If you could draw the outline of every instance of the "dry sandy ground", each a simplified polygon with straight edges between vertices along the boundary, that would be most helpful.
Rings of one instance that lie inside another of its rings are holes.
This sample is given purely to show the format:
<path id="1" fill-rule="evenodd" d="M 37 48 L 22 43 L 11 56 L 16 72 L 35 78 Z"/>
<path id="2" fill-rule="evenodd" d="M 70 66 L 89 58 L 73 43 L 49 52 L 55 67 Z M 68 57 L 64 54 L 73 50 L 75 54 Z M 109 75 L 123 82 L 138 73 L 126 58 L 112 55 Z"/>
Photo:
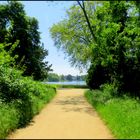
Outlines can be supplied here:
<path id="1" fill-rule="evenodd" d="M 84 97 L 84 89 L 60 89 L 62 90 L 58 90 L 58 93 L 51 103 L 46 106 L 41 112 L 41 113 L 34 118 L 31 124 L 26 127 L 27 128 L 18 129 L 15 133 L 11 134 L 8 138 L 13 139 L 99 139 L 112 139 L 113 137 L 103 122 L 99 117 L 97 113 L 93 109 L 90 104 L 89 105 Z"/>

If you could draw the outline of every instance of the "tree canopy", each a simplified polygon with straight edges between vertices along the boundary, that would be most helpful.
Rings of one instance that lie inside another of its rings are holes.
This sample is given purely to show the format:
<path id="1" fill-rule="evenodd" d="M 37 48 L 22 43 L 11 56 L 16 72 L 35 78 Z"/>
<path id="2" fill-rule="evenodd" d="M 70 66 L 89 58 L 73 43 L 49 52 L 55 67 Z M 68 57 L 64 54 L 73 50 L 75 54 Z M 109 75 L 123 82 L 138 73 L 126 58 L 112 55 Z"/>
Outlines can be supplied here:
<path id="1" fill-rule="evenodd" d="M 140 20 L 140 3 L 137 1 L 102 1 L 98 2 L 94 1 L 93 2 L 87 1 L 77 1 L 67 12 L 67 17 L 63 20 L 58 23 L 53 25 L 50 31 L 56 47 L 61 48 L 67 53 L 69 57 L 72 64 L 77 66 L 84 67 L 90 64 L 90 67 L 88 71 L 87 82 L 90 88 L 99 88 L 101 84 L 108 83 L 114 84 L 118 89 L 118 95 L 124 92 L 130 92 L 135 94 L 140 95 L 139 91 L 140 91 L 139 85 L 140 77 L 140 62 L 139 55 L 140 51 L 139 47 L 140 35 L 139 33 L 140 29 L 139 18 Z"/>
<path id="2" fill-rule="evenodd" d="M 8 3 L 6 4 L 1 4 L 0 7 L 0 33 L 1 31 L 0 39 L 0 43 L 11 43 L 6 48 L 7 52 L 11 47 L 11 45 L 15 43 L 18 39 L 19 42 L 17 46 L 11 55 L 14 56 L 14 55 L 18 55 L 17 59 L 15 59 L 16 63 L 16 65 L 19 65 L 19 68 L 24 68 L 24 75 L 33 76 L 35 80 L 44 79 L 47 75 L 48 71 L 52 70 L 51 69 L 51 65 L 48 65 L 48 61 L 44 62 L 45 57 L 48 55 L 48 51 L 44 49 L 43 45 L 40 41 L 40 34 L 37 19 L 30 17 L 27 16 L 25 12 L 24 7 L 20 2 L 12 1 L 8 1 Z"/>

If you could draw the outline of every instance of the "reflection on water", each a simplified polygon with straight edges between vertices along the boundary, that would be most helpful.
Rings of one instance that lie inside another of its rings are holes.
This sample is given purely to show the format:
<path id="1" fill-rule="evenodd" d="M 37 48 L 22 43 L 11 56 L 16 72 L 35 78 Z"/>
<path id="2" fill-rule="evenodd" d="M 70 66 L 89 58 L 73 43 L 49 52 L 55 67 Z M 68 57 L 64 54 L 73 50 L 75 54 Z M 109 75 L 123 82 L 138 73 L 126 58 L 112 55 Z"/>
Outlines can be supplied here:
<path id="1" fill-rule="evenodd" d="M 84 81 L 72 81 L 70 82 L 46 82 L 44 83 L 50 84 L 54 84 L 67 85 L 86 85 L 86 82 Z"/>

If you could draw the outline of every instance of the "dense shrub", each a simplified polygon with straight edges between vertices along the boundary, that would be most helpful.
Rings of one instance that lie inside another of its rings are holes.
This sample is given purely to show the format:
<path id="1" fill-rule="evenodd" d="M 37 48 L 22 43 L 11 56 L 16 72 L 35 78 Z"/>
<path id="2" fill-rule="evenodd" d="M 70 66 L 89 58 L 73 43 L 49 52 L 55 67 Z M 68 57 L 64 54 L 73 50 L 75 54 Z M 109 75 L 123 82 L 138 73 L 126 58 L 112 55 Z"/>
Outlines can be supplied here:
<path id="1" fill-rule="evenodd" d="M 55 94 L 56 92 L 55 88 L 52 87 L 48 85 L 35 81 L 32 80 L 32 78 L 21 76 L 22 72 L 15 69 L 2 66 L 0 68 L 0 138 L 4 138 L 13 130 L 19 127 L 21 127 L 25 125 L 31 120 L 34 115 L 38 113 L 43 106 L 50 101 Z"/>
<path id="2" fill-rule="evenodd" d="M 13 54 L 13 51 L 15 51 L 15 49 L 21 42 L 17 40 L 15 43 L 7 43 L 9 44 L 4 43 L 0 44 L 0 139 L 5 138 L 9 133 L 17 128 L 25 126 L 33 117 L 35 115 L 40 111 L 42 107 L 52 99 L 56 92 L 55 88 L 37 81 L 33 81 L 32 77 L 24 77 L 22 76 L 24 72 L 25 71 L 21 71 L 24 69 L 24 65 L 23 67 L 20 66 L 20 62 L 17 66 L 15 59 L 17 59 L 19 56 Z M 9 47 L 10 45 L 10 49 L 7 50 L 6 48 Z M 45 66 L 44 64 L 43 67 Z"/>
<path id="3" fill-rule="evenodd" d="M 110 80 L 107 68 L 102 66 L 101 64 L 96 64 L 98 65 L 92 64 L 91 63 L 90 69 L 89 67 L 88 74 L 86 80 L 86 82 L 90 89 L 97 89 L 103 84 L 109 81 Z"/>
<path id="4" fill-rule="evenodd" d="M 102 92 L 104 96 L 105 94 L 108 95 L 106 94 L 111 95 L 111 97 L 115 96 L 114 97 L 118 96 L 118 90 L 117 86 L 116 88 L 114 84 L 110 84 L 106 83 L 107 84 L 104 84 L 100 86 L 100 89 Z"/>
<path id="5" fill-rule="evenodd" d="M 126 65 L 126 70 L 124 74 L 123 86 L 123 90 L 126 92 L 129 92 L 131 96 L 135 96 L 140 97 L 140 65 L 138 61 L 137 63 L 137 61 L 130 58 L 128 60 L 127 58 Z"/>

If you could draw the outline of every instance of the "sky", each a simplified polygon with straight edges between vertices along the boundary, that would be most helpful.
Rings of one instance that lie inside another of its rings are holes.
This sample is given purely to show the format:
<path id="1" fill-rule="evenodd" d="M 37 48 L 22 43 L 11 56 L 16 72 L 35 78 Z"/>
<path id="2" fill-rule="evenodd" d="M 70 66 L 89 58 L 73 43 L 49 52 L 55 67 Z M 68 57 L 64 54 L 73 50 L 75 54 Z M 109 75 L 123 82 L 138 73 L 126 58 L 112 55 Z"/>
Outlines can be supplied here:
<path id="1" fill-rule="evenodd" d="M 58 50 L 54 45 L 54 43 L 50 35 L 49 30 L 51 26 L 55 23 L 57 23 L 65 18 L 66 14 L 66 9 L 68 9 L 73 3 L 73 1 L 61 1 L 55 2 L 37 1 L 22 1 L 25 7 L 26 14 L 31 17 L 35 17 L 39 22 L 39 30 L 41 33 L 41 42 L 44 43 L 44 47 L 48 50 L 49 54 L 46 58 L 46 61 L 49 61 L 49 64 L 52 64 L 52 68 L 54 73 L 56 73 L 60 75 L 62 74 L 67 75 L 67 74 L 76 75 L 81 75 L 86 74 L 86 70 L 83 70 L 83 73 L 80 73 L 79 69 L 71 66 L 69 61 L 68 59 L 62 50 Z"/>

